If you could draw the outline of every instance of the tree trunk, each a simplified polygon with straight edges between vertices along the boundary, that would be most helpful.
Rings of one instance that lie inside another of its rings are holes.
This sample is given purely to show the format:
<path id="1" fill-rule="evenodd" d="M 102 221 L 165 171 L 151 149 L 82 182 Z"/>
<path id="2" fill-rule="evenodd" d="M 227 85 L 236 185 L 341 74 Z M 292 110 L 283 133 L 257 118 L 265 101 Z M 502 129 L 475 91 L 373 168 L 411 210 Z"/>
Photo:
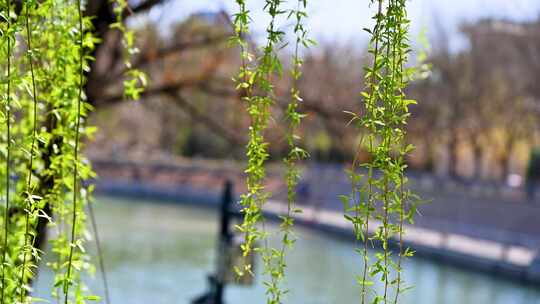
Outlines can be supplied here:
<path id="1" fill-rule="evenodd" d="M 457 152 L 458 144 L 458 140 L 457 136 L 454 131 L 450 134 L 450 138 L 447 144 L 448 156 L 448 176 L 454 179 L 458 179 L 458 150 Z"/>
<path id="2" fill-rule="evenodd" d="M 482 178 L 483 164 L 483 150 L 482 146 L 478 141 L 477 139 L 472 141 L 473 153 L 473 175 L 474 179 L 478 179 L 477 180 Z"/>
<path id="3" fill-rule="evenodd" d="M 515 143 L 513 138 L 509 138 L 506 142 L 505 149 L 501 155 L 499 159 L 499 164 L 501 172 L 501 177 L 500 175 L 501 181 L 503 181 L 504 182 L 510 173 L 510 167 L 511 155 L 513 150 L 514 144 Z"/>
<path id="4" fill-rule="evenodd" d="M 424 155 L 425 157 L 423 161 L 423 166 L 422 166 L 424 171 L 432 173 L 435 171 L 435 152 L 433 146 L 432 140 L 429 136 L 425 136 L 424 138 L 423 136 Z"/>
<path id="5" fill-rule="evenodd" d="M 37 188 L 37 194 L 42 197 L 47 197 L 50 192 L 55 186 L 54 176 L 49 173 L 52 165 L 52 158 L 55 152 L 54 146 L 58 146 L 58 151 L 63 143 L 63 137 L 55 136 L 46 144 L 38 140 L 39 149 L 44 152 L 40 155 L 44 165 L 44 170 L 41 170 L 39 174 L 35 175 L 39 178 L 39 184 Z M 32 241 L 32 246 L 44 252 L 46 249 L 48 220 L 45 216 L 39 216 L 35 227 L 35 237 Z M 56 128 L 57 122 L 55 114 L 48 114 L 44 127 L 49 133 Z M 49 204 L 47 202 L 43 207 L 42 212 L 48 216 L 52 216 L 52 211 Z M 34 280 L 33 277 L 29 280 L 28 285 L 32 286 Z M 39 267 L 34 270 L 34 277 L 36 276 L 39 269 Z M 53 113 L 53 111 L 50 107 L 47 112 L 49 113 Z M 35 263 L 39 263 L 39 261 L 34 260 Z"/>

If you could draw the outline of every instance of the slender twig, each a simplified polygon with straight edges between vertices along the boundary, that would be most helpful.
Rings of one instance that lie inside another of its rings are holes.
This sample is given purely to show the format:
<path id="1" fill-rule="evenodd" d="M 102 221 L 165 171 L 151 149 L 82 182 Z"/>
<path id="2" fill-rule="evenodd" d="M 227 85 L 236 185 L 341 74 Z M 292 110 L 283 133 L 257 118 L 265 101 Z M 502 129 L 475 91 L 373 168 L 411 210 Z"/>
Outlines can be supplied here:
<path id="1" fill-rule="evenodd" d="M 110 300 L 108 282 L 106 274 L 106 270 L 104 262 L 103 253 L 100 240 L 94 211 L 93 210 L 92 202 L 88 202 L 87 206 L 91 221 L 91 224 L 95 239 L 97 253 L 98 255 L 98 260 L 100 271 L 102 275 L 104 292 L 105 298 L 105 304 L 111 304 Z"/>
<path id="2" fill-rule="evenodd" d="M 267 39 L 266 44 L 263 49 L 263 54 L 259 61 L 255 75 L 255 81 L 263 93 L 255 98 L 256 115 L 255 124 L 251 126 L 255 132 L 255 139 L 256 149 L 259 150 L 256 154 L 254 160 L 259 163 L 255 165 L 261 170 L 255 180 L 255 184 L 259 189 L 264 177 L 264 162 L 267 157 L 267 150 L 264 135 L 264 131 L 268 122 L 270 104 L 272 104 L 274 99 L 273 78 L 275 67 L 279 60 L 276 54 L 275 47 L 281 40 L 281 34 L 277 29 L 276 23 L 278 16 L 284 12 L 280 10 L 281 0 L 267 0 L 264 9 L 270 17 L 270 22 L 266 29 L 267 35 Z M 280 262 L 280 257 L 275 254 L 274 248 L 270 248 L 266 231 L 265 220 L 262 214 L 262 208 L 265 202 L 266 196 L 264 193 L 261 195 L 257 195 L 256 202 L 258 205 L 257 213 L 261 213 L 259 216 L 252 219 L 255 223 L 262 220 L 262 231 L 261 236 L 264 241 L 263 256 L 263 260 L 265 267 L 265 271 L 271 279 L 265 283 L 268 297 L 267 302 L 273 304 L 281 303 L 281 296 L 283 292 L 279 286 L 278 282 L 282 275 L 278 264 L 277 269 L 275 265 Z"/>
<path id="3" fill-rule="evenodd" d="M 386 53 L 385 55 L 387 59 L 392 58 L 392 65 L 386 67 L 386 75 L 390 74 L 390 82 L 385 84 L 386 85 L 384 102 L 387 109 L 391 112 L 393 108 L 394 86 L 394 81 L 395 71 L 394 67 L 395 43 L 393 40 L 392 32 L 395 26 L 392 21 L 393 15 L 393 1 L 390 0 L 387 9 L 386 19 L 387 25 L 385 30 L 386 48 Z M 387 303 L 389 285 L 391 284 L 389 277 L 389 256 L 390 254 L 388 246 L 389 230 L 389 217 L 390 199 L 388 196 L 391 191 L 389 183 L 389 173 L 385 169 L 383 172 L 383 207 L 384 211 L 383 218 L 383 240 L 384 262 L 384 272 L 383 274 L 384 284 L 383 303 Z M 392 125 L 388 125 L 388 121 L 383 129 L 384 135 L 383 145 L 384 157 L 390 158 L 391 143 L 390 138 L 392 135 Z"/>
<path id="4" fill-rule="evenodd" d="M 250 80 L 252 73 L 249 68 L 248 63 L 250 59 L 249 48 L 244 36 L 248 35 L 249 27 L 249 20 L 248 11 L 244 0 L 236 0 L 239 11 L 235 17 L 234 28 L 238 45 L 239 45 L 241 57 L 241 65 L 238 82 L 238 88 L 241 89 L 242 99 L 246 101 L 249 107 L 253 99 L 253 85 Z M 251 212 L 253 201 L 254 190 L 256 182 L 251 174 L 247 174 L 247 190 L 249 194 L 241 201 L 243 207 L 244 219 L 242 226 L 246 246 L 243 247 L 244 265 L 243 270 L 236 270 L 242 276 L 246 271 L 251 273 L 251 265 L 248 264 L 248 255 L 251 254 L 251 244 L 250 240 L 252 231 L 248 225 L 252 225 L 246 219 L 252 216 Z M 254 125 L 256 120 L 253 115 L 249 115 L 250 122 L 250 126 Z M 249 141 L 248 145 L 252 143 L 254 131 L 249 131 Z M 248 159 L 248 166 L 251 164 Z"/>
<path id="5" fill-rule="evenodd" d="M 400 193 L 399 204 L 399 226 L 398 230 L 399 234 L 399 254 L 397 264 L 396 295 L 395 293 L 394 304 L 397 304 L 398 302 L 399 295 L 401 291 L 402 280 L 401 275 L 401 268 L 404 252 L 403 236 L 404 232 L 403 229 L 406 198 L 407 197 L 404 191 L 404 187 L 405 179 L 403 169 L 400 168 L 400 185 L 399 189 Z M 403 93 L 402 91 L 403 81 L 402 64 L 403 54 L 402 52 L 398 52 L 398 56 L 396 56 L 399 64 L 398 65 L 400 69 L 399 78 L 399 93 L 402 97 Z M 401 14 L 398 14 L 397 27 L 396 31 L 396 35 L 401 35 L 402 25 L 402 20 Z M 398 37 L 396 37 L 397 41 L 394 46 L 401 41 Z M 395 57 L 394 59 L 394 65 L 395 63 Z M 403 158 L 403 154 L 401 157 Z M 402 165 L 400 162 L 400 166 Z"/>
<path id="6" fill-rule="evenodd" d="M 380 16 L 382 12 L 382 8 L 383 0 L 378 0 L 377 17 L 373 33 L 373 39 L 375 42 L 373 53 L 372 73 L 369 80 L 370 86 L 370 94 L 369 98 L 366 102 L 366 106 L 368 114 L 371 107 L 372 108 L 377 98 L 377 88 L 376 79 L 377 75 L 376 71 L 379 58 L 379 47 L 380 37 L 379 39 L 381 23 Z M 368 174 L 368 194 L 367 203 L 364 221 L 365 225 L 364 241 L 364 262 L 361 298 L 361 303 L 365 304 L 365 300 L 367 281 L 366 283 L 369 268 L 368 261 L 369 224 L 370 220 L 370 210 L 372 205 L 373 195 L 372 169 L 370 166 Z M 373 138 L 369 137 L 370 150 L 373 150 Z M 357 161 L 358 152 L 353 163 L 353 173 L 355 168 L 354 167 Z"/>
<path id="7" fill-rule="evenodd" d="M 368 177 L 368 188 L 369 186 L 368 193 L 368 197 L 366 201 L 367 203 L 364 221 L 365 223 L 365 230 L 363 244 L 364 242 L 364 253 L 363 251 L 364 259 L 363 278 L 362 285 L 361 300 L 362 304 L 366 303 L 365 302 L 366 288 L 367 281 L 366 283 L 369 266 L 368 263 L 369 262 L 368 253 L 369 231 L 370 215 L 370 208 L 372 207 L 373 193 L 372 194 L 373 188 L 373 184 L 371 180 L 372 178 L 372 168 L 369 168 Z"/>
<path id="8" fill-rule="evenodd" d="M 383 201 L 384 205 L 383 207 L 384 211 L 383 220 L 383 233 L 384 235 L 383 240 L 384 262 L 384 274 L 383 272 L 384 280 L 384 286 L 383 303 L 387 304 L 387 298 L 389 282 L 389 251 L 388 247 L 389 227 L 388 228 L 389 222 L 389 200 L 388 195 L 389 191 L 389 185 L 388 176 L 384 176 Z"/>
<path id="9" fill-rule="evenodd" d="M 79 70 L 79 86 L 77 104 L 77 110 L 75 136 L 74 159 L 73 182 L 73 199 L 72 222 L 71 232 L 70 249 L 65 283 L 64 288 L 64 303 L 68 304 L 69 288 L 71 284 L 71 274 L 73 265 L 73 255 L 75 246 L 77 211 L 78 206 L 77 201 L 78 164 L 78 152 L 79 144 L 81 109 L 84 74 L 84 62 L 83 37 L 84 33 L 83 24 L 83 20 L 81 4 L 81 0 L 76 1 L 77 6 L 79 26 L 79 51 L 80 55 Z"/>
<path id="10" fill-rule="evenodd" d="M 300 60 L 300 44 L 305 38 L 306 32 L 303 28 L 302 23 L 303 12 L 301 10 L 307 3 L 303 0 L 298 0 L 296 10 L 292 12 L 296 17 L 295 32 L 296 38 L 293 59 L 293 67 L 290 72 L 292 80 L 292 86 L 290 92 L 290 102 L 287 108 L 287 118 L 289 121 L 287 133 L 287 139 L 290 151 L 284 160 L 287 170 L 285 179 L 287 184 L 287 210 L 281 225 L 283 231 L 281 248 L 278 257 L 278 269 L 282 276 L 274 276 L 273 281 L 277 285 L 280 279 L 283 277 L 286 265 L 285 256 L 287 248 L 292 245 L 291 234 L 291 229 L 294 219 L 292 215 L 295 209 L 296 197 L 295 188 L 298 181 L 298 170 L 296 166 L 297 161 L 306 157 L 304 152 L 295 144 L 295 136 L 296 130 L 300 122 L 300 117 L 297 111 L 299 97 L 298 83 L 300 76 L 300 71 L 302 64 Z M 280 301 L 280 296 L 274 300 Z"/>
<path id="11" fill-rule="evenodd" d="M 30 1 L 26 1 L 25 15 L 27 38 L 28 58 L 31 76 L 33 105 L 33 116 L 32 139 L 30 153 L 28 178 L 27 176 L 26 192 L 28 204 L 25 217 L 25 228 L 23 253 L 23 260 L 20 280 L 21 292 L 20 297 L 20 301 L 23 302 L 25 295 L 24 280 L 26 268 L 28 250 L 27 246 L 33 246 L 33 241 L 28 242 L 29 230 L 30 214 L 33 207 L 32 205 L 33 199 L 31 192 L 31 184 L 33 163 L 33 159 L 35 147 L 37 127 L 37 94 L 32 53 L 31 32 L 29 18 L 29 11 Z"/>
<path id="12" fill-rule="evenodd" d="M 5 185 L 6 191 L 5 198 L 6 200 L 4 214 L 4 236 L 2 260 L 1 266 L 2 268 L 2 283 L 0 295 L 0 304 L 5 304 L 5 294 L 6 274 L 5 272 L 9 230 L 9 219 L 10 197 L 10 170 L 11 130 L 10 132 L 11 126 L 10 124 L 11 114 L 10 106 L 11 92 L 11 35 L 10 0 L 6 0 L 7 11 L 6 16 L 7 29 L 6 33 L 7 43 L 7 90 L 6 115 L 7 141 L 6 166 L 5 173 Z"/>
<path id="13" fill-rule="evenodd" d="M 403 172 L 400 177 L 400 206 L 399 229 L 399 257 L 397 263 L 397 271 L 396 288 L 396 292 L 394 300 L 394 304 L 398 304 L 398 300 L 401 289 L 401 265 L 403 258 L 403 253 L 404 255 L 403 248 L 404 247 L 403 240 L 403 232 L 404 214 L 405 210 L 404 201 L 405 197 L 403 184 L 404 182 Z"/>

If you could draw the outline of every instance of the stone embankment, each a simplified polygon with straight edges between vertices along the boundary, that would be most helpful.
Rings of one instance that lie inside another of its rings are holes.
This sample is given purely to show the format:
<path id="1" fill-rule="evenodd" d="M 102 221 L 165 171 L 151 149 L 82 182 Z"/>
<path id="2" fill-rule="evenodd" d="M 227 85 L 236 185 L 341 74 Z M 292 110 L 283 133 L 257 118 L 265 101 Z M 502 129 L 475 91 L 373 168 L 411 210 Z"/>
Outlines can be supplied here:
<path id="1" fill-rule="evenodd" d="M 431 203 L 420 205 L 415 225 L 406 225 L 405 244 L 416 251 L 416 255 L 476 270 L 497 274 L 526 282 L 540 283 L 540 205 L 525 201 L 520 190 L 481 184 L 468 185 L 425 175 L 411 174 L 410 178 L 413 189 Z M 243 174 L 239 167 L 229 163 L 211 163 L 199 162 L 173 165 L 167 164 L 147 164 L 98 160 L 93 162 L 100 178 L 96 182 L 98 192 L 140 198 L 154 198 L 215 208 L 220 203 L 220 193 L 224 180 L 231 180 L 236 186 L 237 194 L 243 190 Z M 342 204 L 337 196 L 352 191 L 341 166 L 317 165 L 307 168 L 298 190 L 298 200 L 303 212 L 295 215 L 298 223 L 346 238 L 353 238 L 352 226 L 342 216 Z M 269 171 L 268 189 L 275 194 L 265 207 L 268 217 L 276 217 L 286 210 L 283 187 L 279 167 Z"/>

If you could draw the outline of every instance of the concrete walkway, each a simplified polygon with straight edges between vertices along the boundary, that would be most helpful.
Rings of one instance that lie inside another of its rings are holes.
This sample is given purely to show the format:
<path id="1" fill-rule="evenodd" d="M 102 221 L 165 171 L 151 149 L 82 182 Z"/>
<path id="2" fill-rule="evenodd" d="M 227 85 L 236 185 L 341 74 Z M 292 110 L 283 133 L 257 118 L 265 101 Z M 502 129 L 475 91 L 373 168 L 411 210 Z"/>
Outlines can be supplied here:
<path id="1" fill-rule="evenodd" d="M 508 200 L 503 196 L 489 194 L 478 198 L 464 190 L 446 189 L 441 185 L 430 187 L 417 187 L 418 181 L 413 187 L 424 199 L 432 199 L 431 203 L 421 206 L 421 216 L 417 216 L 415 226 L 406 225 L 404 240 L 406 246 L 416 251 L 416 256 L 426 257 L 466 268 L 494 273 L 517 279 L 540 284 L 540 219 L 540 206 L 520 202 L 519 197 L 514 200 Z M 96 169 L 102 178 L 96 182 L 98 192 L 143 198 L 160 199 L 216 208 L 220 201 L 220 194 L 224 179 L 233 181 L 236 187 L 235 192 L 241 194 L 244 176 L 241 171 L 226 167 L 209 168 L 205 167 L 160 166 L 131 164 L 106 164 Z M 343 218 L 342 205 L 337 196 L 351 192 L 350 183 L 340 167 L 333 166 L 320 166 L 306 173 L 306 178 L 301 182 L 308 187 L 299 190 L 298 196 L 303 212 L 295 215 L 297 223 L 354 240 L 352 225 Z M 282 174 L 269 174 L 268 190 L 274 193 L 273 199 L 264 206 L 269 217 L 275 218 L 287 210 L 283 193 Z M 390 245 L 396 245 L 395 237 Z"/>
<path id="2" fill-rule="evenodd" d="M 514 279 L 535 284 L 540 284 L 540 277 L 536 263 L 538 252 L 523 246 L 509 245 L 493 241 L 452 233 L 445 233 L 420 227 L 404 224 L 404 234 L 403 239 L 405 246 L 414 250 L 416 255 L 435 259 L 447 263 L 465 267 L 469 269 L 502 275 Z M 345 219 L 342 213 L 326 209 L 318 209 L 308 206 L 302 206 L 302 212 L 293 214 L 297 223 L 313 228 L 318 229 L 354 239 L 353 227 L 350 222 Z M 264 209 L 266 215 L 275 218 L 288 212 L 285 202 L 270 200 L 265 204 Z M 381 222 L 376 220 L 371 220 L 369 234 L 373 234 Z M 397 246 L 399 242 L 398 236 L 394 236 L 391 241 L 391 245 Z"/>
<path id="3" fill-rule="evenodd" d="M 492 260 L 505 262 L 519 266 L 530 266 L 536 256 L 537 252 L 522 246 L 505 246 L 504 244 L 492 241 L 479 239 L 457 234 L 446 234 L 433 230 L 413 226 L 408 224 L 404 224 L 404 229 L 405 233 L 403 239 L 410 247 L 414 248 L 420 245 L 438 249 L 450 251 Z M 302 213 L 294 213 L 294 217 L 304 223 L 308 223 L 314 225 L 326 225 L 341 229 L 348 233 L 353 234 L 353 229 L 351 223 L 344 218 L 343 214 L 335 211 L 327 210 L 318 210 L 312 207 L 306 206 L 302 206 Z M 265 211 L 271 213 L 278 215 L 286 214 L 287 210 L 286 204 L 282 202 L 271 200 L 264 207 Z M 369 234 L 373 234 L 378 226 L 381 226 L 382 222 L 375 220 L 371 220 Z M 394 241 L 399 241 L 396 235 Z"/>

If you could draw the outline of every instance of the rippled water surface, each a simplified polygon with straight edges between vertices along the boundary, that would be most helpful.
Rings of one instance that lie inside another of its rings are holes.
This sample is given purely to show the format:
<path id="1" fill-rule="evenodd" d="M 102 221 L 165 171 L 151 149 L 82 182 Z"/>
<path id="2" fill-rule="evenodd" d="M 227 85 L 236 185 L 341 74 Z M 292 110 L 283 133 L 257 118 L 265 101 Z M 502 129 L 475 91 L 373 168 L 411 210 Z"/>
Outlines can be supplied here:
<path id="1" fill-rule="evenodd" d="M 95 208 L 104 254 L 113 304 L 135 304 L 186 303 L 206 290 L 206 275 L 214 269 L 215 247 L 218 215 L 211 210 L 147 201 L 134 201 L 100 197 Z M 359 289 L 355 284 L 355 277 L 362 269 L 362 260 L 353 250 L 353 243 L 313 231 L 296 228 L 298 239 L 294 251 L 289 254 L 287 274 L 289 290 L 285 303 L 298 304 L 333 304 L 358 303 Z M 482 274 L 477 274 L 414 257 L 405 264 L 404 280 L 415 287 L 405 293 L 400 304 L 540 304 L 540 289 Z M 265 303 L 262 283 L 263 277 L 258 274 L 256 287 L 227 287 L 226 298 L 228 304 L 246 304 Z M 37 285 L 37 296 L 47 299 L 52 273 L 42 268 Z M 97 295 L 102 293 L 99 272 L 94 279 L 89 279 L 89 284 Z"/>

